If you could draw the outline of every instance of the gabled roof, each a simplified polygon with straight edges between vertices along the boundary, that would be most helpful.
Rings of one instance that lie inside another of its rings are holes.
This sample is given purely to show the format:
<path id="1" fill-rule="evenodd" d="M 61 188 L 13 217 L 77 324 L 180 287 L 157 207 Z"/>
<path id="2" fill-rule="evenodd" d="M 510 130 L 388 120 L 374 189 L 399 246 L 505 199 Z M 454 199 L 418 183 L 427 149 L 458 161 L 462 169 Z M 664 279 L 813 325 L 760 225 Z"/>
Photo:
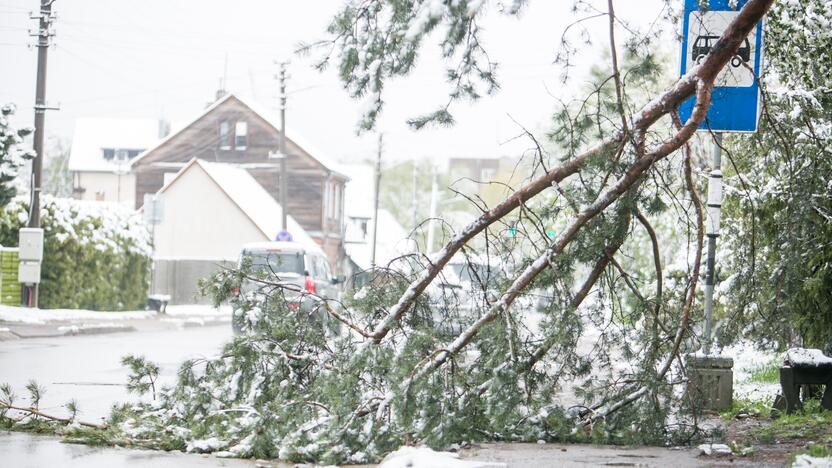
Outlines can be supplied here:
<path id="1" fill-rule="evenodd" d="M 408 238 L 408 234 L 389 211 L 384 209 L 378 209 L 378 225 L 376 247 L 376 264 L 380 266 L 386 266 L 396 258 L 414 251 L 414 242 Z M 371 268 L 372 250 L 372 236 L 374 220 L 370 219 L 367 224 L 367 237 L 361 240 L 359 235 L 348 220 L 347 231 L 347 239 L 344 245 L 347 254 L 350 258 L 360 269 L 367 270 Z"/>
<path id="2" fill-rule="evenodd" d="M 279 119 L 276 118 L 271 111 L 244 99 L 232 93 L 228 93 L 203 110 L 197 117 L 184 125 L 180 126 L 178 130 L 172 133 L 152 147 L 148 149 L 131 161 L 131 167 L 160 147 L 206 116 L 212 111 L 232 99 L 236 99 L 251 110 L 276 131 L 280 132 L 280 126 Z M 313 147 L 291 127 L 287 127 L 286 133 L 288 141 L 293 143 L 302 149 L 323 167 L 335 173 L 343 175 L 337 170 L 337 164 L 323 153 Z"/>
<path id="3" fill-rule="evenodd" d="M 103 148 L 138 150 L 143 151 L 155 145 L 159 139 L 159 120 L 146 118 L 121 119 L 107 118 L 78 118 L 76 122 L 68 165 L 69 171 L 81 171 L 114 172 L 119 169 L 119 165 L 114 161 L 104 159 Z"/>
<path id="4" fill-rule="evenodd" d="M 209 162 L 193 158 L 164 186 L 159 190 L 159 194 L 164 193 L 180 179 L 182 175 L 196 167 L 201 168 L 218 187 L 264 235 L 267 239 L 274 240 L 281 227 L 282 206 L 245 170 L 236 165 Z M 309 248 L 319 249 L 318 245 L 298 223 L 291 216 L 287 216 L 288 231 L 292 234 L 294 241 Z"/>

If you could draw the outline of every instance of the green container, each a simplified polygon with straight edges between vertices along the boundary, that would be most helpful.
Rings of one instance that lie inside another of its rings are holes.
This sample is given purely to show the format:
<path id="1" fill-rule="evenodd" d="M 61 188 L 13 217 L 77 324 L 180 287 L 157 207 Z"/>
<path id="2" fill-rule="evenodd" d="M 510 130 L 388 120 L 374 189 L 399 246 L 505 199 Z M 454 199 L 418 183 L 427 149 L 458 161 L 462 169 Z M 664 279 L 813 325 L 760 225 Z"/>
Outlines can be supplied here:
<path id="1" fill-rule="evenodd" d="M 0 247 L 0 304 L 7 305 L 16 306 L 20 305 L 21 297 L 20 298 L 21 288 L 18 279 L 18 266 L 19 260 L 17 248 L 6 248 Z"/>

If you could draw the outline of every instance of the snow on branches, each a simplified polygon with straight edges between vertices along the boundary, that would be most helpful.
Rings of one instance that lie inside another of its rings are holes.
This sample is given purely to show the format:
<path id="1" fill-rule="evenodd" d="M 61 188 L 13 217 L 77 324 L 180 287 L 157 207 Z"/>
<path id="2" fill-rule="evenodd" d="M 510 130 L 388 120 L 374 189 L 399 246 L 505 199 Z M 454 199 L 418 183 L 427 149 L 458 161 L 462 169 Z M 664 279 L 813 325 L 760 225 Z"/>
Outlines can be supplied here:
<path id="1" fill-rule="evenodd" d="M 15 129 L 11 127 L 9 120 L 16 110 L 15 104 L 7 104 L 0 107 L 0 207 L 4 206 L 15 196 L 15 190 L 11 183 L 17 176 L 19 168 L 28 160 L 35 156 L 31 150 L 25 150 L 20 147 L 23 142 L 23 138 L 33 131 L 29 128 Z"/>

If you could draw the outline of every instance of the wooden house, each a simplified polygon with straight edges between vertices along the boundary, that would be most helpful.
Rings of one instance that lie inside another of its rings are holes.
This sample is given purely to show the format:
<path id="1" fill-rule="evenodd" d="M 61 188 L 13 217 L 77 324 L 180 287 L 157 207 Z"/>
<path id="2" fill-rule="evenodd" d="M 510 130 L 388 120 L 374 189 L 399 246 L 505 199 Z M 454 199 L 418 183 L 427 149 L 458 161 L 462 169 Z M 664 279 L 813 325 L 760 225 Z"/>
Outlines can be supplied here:
<path id="1" fill-rule="evenodd" d="M 130 171 L 135 178 L 136 208 L 141 206 L 145 194 L 154 194 L 168 182 L 193 158 L 201 160 L 235 165 L 246 170 L 275 200 L 279 200 L 280 180 L 279 161 L 271 156 L 278 151 L 279 126 L 266 111 L 255 110 L 255 106 L 232 94 L 226 94 L 204 110 L 197 118 L 141 154 L 132 161 Z M 289 128 L 286 139 L 288 192 L 286 210 L 321 247 L 327 255 L 334 270 L 340 272 L 344 257 L 344 187 L 348 178 L 336 170 L 334 165 L 305 143 L 301 143 Z"/>

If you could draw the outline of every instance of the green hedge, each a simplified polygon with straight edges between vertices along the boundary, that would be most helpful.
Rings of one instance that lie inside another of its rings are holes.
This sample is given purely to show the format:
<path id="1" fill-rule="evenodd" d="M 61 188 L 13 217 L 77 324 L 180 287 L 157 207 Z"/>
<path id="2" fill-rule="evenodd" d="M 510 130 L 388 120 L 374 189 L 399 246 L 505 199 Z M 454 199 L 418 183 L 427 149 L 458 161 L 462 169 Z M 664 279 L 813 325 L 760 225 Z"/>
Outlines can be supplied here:
<path id="1" fill-rule="evenodd" d="M 46 197 L 42 200 L 41 220 L 45 238 L 39 304 L 43 308 L 62 308 L 100 310 L 132 310 L 144 308 L 149 285 L 149 264 L 150 258 L 149 235 L 138 214 L 122 206 L 113 204 Z M 28 202 L 16 198 L 0 212 L 0 245 L 18 246 L 18 229 L 26 225 Z"/>

